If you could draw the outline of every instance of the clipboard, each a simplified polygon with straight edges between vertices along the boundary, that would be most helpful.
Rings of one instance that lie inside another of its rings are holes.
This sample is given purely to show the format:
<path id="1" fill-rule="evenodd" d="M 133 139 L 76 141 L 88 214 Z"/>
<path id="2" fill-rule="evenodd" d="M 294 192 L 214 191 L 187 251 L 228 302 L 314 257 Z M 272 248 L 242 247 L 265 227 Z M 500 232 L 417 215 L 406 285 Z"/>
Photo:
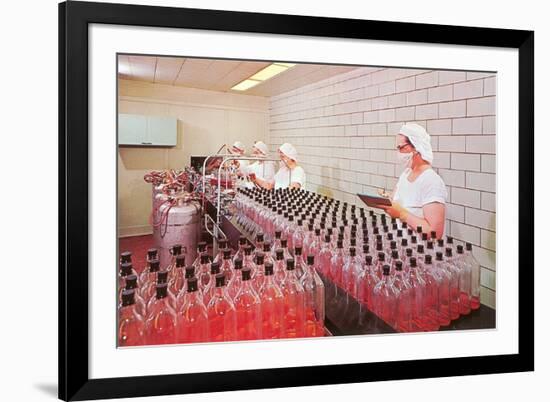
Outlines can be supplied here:
<path id="1" fill-rule="evenodd" d="M 381 206 L 391 206 L 392 204 L 391 200 L 388 198 L 373 194 L 360 194 L 358 193 L 357 195 L 367 206 L 375 208 L 381 208 Z"/>

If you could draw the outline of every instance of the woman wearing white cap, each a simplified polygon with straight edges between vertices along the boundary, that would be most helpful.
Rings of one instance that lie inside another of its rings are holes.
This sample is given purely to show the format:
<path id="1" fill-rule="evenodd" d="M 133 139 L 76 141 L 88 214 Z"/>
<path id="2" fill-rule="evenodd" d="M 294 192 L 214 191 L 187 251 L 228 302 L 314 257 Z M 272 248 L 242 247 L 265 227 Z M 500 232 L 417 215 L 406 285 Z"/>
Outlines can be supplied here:
<path id="1" fill-rule="evenodd" d="M 256 179 L 269 182 L 273 180 L 275 173 L 275 163 L 272 161 L 266 161 L 258 160 L 250 164 L 247 169 L 248 176 L 250 180 L 246 186 L 250 188 L 254 186 L 253 183 Z M 252 155 L 253 157 L 262 158 L 266 158 L 268 155 L 268 148 L 266 144 L 261 141 L 257 141 L 253 146 Z"/>
<path id="2" fill-rule="evenodd" d="M 278 150 L 279 156 L 281 160 L 279 169 L 271 181 L 263 180 L 256 180 L 257 184 L 265 188 L 270 189 L 275 188 L 275 189 L 288 187 L 293 188 L 304 188 L 306 183 L 306 177 L 304 169 L 300 166 L 299 166 L 297 161 L 298 157 L 297 151 L 294 146 L 288 143 L 283 143 Z"/>
<path id="3" fill-rule="evenodd" d="M 236 141 L 232 146 L 228 148 L 229 153 L 233 155 L 243 156 L 244 155 L 246 150 L 244 145 L 241 141 Z M 231 163 L 238 168 L 237 173 L 242 174 L 246 173 L 246 170 L 248 165 L 248 161 L 246 160 L 235 160 Z"/>
<path id="4" fill-rule="evenodd" d="M 435 231 L 439 239 L 443 236 L 445 223 L 445 205 L 447 198 L 447 189 L 442 179 L 432 168 L 433 154 L 429 135 L 423 127 L 414 123 L 408 123 L 402 126 L 396 137 L 397 158 L 406 167 L 399 178 L 393 193 L 390 197 L 393 205 L 389 207 L 381 207 L 392 217 L 397 218 L 414 228 L 421 226 L 423 231 L 427 233 Z"/>

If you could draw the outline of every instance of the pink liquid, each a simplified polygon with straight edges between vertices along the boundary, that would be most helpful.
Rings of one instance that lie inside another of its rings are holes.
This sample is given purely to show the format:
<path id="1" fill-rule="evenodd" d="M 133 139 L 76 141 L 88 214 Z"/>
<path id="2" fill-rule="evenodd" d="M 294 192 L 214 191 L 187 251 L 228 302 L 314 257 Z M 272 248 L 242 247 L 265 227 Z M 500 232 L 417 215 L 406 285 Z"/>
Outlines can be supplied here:
<path id="1" fill-rule="evenodd" d="M 290 294 L 286 293 L 284 297 L 283 324 L 283 337 L 288 338 L 304 337 L 304 302 L 303 293 Z"/>
<path id="2" fill-rule="evenodd" d="M 312 309 L 307 309 L 305 316 L 305 329 L 304 327 L 305 332 L 304 337 L 320 337 L 324 336 L 324 326 L 316 320 L 315 314 Z"/>
<path id="3" fill-rule="evenodd" d="M 199 305 L 189 306 L 184 306 L 182 312 L 178 317 L 178 343 L 187 343 L 204 342 L 208 340 L 208 319 L 206 309 L 203 304 Z"/>
<path id="4" fill-rule="evenodd" d="M 155 314 L 148 322 L 147 329 L 147 344 L 157 345 L 160 344 L 171 344 L 176 342 L 176 321 L 175 316 L 163 310 L 161 310 Z"/>
<path id="5" fill-rule="evenodd" d="M 235 339 L 236 315 L 235 310 L 226 306 L 219 306 L 219 308 L 209 308 L 208 311 L 209 335 L 209 341 L 214 342 L 231 341 Z"/>
<path id="6" fill-rule="evenodd" d="M 119 321 L 119 332 L 118 330 L 119 347 L 135 346 L 139 346 L 144 344 L 144 324 L 141 318 L 134 315 L 129 309 L 124 309 L 128 311 L 121 313 Z"/>
<path id="7" fill-rule="evenodd" d="M 451 288 L 451 295 L 450 312 L 450 316 L 451 320 L 455 320 L 459 318 L 460 314 L 459 297 L 459 289 L 457 288 Z"/>
<path id="8" fill-rule="evenodd" d="M 480 305 L 480 298 L 477 296 L 472 296 L 470 300 L 470 302 L 471 310 L 475 310 L 479 309 Z"/>
<path id="9" fill-rule="evenodd" d="M 459 298 L 460 302 L 459 303 L 459 313 L 462 315 L 467 315 L 471 313 L 471 305 L 470 298 L 468 294 L 464 292 L 461 292 Z"/>
<path id="10" fill-rule="evenodd" d="M 259 300 L 248 295 L 242 295 L 242 297 L 238 297 L 235 301 L 236 315 L 237 330 L 236 339 L 239 340 L 250 340 L 261 339 L 261 313 Z"/>

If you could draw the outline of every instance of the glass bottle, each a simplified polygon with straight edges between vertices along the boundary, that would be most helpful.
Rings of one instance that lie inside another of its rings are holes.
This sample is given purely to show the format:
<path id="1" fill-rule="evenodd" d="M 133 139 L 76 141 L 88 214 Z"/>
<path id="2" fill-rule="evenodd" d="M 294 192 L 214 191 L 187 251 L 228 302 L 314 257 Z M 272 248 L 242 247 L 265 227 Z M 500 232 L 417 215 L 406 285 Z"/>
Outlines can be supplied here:
<path id="1" fill-rule="evenodd" d="M 274 268 L 272 262 L 267 262 L 265 265 L 265 275 L 264 280 L 260 288 L 259 293 L 261 303 L 262 325 L 262 339 L 277 339 L 282 337 L 283 331 L 283 324 L 284 302 L 283 294 L 280 288 L 274 278 Z"/>
<path id="2" fill-rule="evenodd" d="M 472 247 L 472 243 L 466 243 L 465 263 L 469 265 L 471 272 L 471 298 L 470 300 L 471 310 L 475 310 L 479 309 L 480 305 L 480 265 L 476 259 L 473 254 Z"/>
<path id="3" fill-rule="evenodd" d="M 305 304 L 305 337 L 313 337 L 324 336 L 325 302 L 325 292 L 324 285 L 315 268 L 315 258 L 312 254 L 307 256 L 307 264 L 306 269 L 300 280 L 300 283 L 304 290 Z"/>
<path id="4" fill-rule="evenodd" d="M 373 291 L 373 305 L 375 314 L 393 328 L 396 328 L 397 312 L 397 302 L 399 295 L 397 289 L 394 287 L 392 279 L 390 275 L 390 266 L 386 264 L 382 266 L 382 279 L 375 287 Z"/>
<path id="5" fill-rule="evenodd" d="M 319 252 L 319 264 L 318 268 L 322 274 L 326 277 L 330 277 L 330 268 L 332 255 L 331 238 L 330 234 L 326 234 L 324 240 L 322 247 Z"/>
<path id="6" fill-rule="evenodd" d="M 283 338 L 295 338 L 304 336 L 304 325 L 305 301 L 304 290 L 294 273 L 294 259 L 288 259 L 286 263 L 287 268 L 287 272 L 281 285 L 284 301 Z"/>
<path id="7" fill-rule="evenodd" d="M 139 312 L 135 303 L 135 289 L 123 289 L 121 297 L 121 303 L 119 307 L 118 334 L 118 347 L 137 346 L 143 345 L 145 340 L 144 336 L 145 332 L 144 318 Z"/>
<path id="8" fill-rule="evenodd" d="M 303 249 L 304 239 L 306 234 L 304 230 L 303 223 L 302 219 L 298 219 L 294 230 L 291 234 L 292 240 L 292 245 L 293 249 L 299 248 Z"/>
<path id="9" fill-rule="evenodd" d="M 361 262 L 356 255 L 356 250 L 354 247 L 350 247 L 349 254 L 346 258 L 343 267 L 342 281 L 344 286 L 343 286 L 347 293 L 356 298 L 357 296 L 357 282 L 360 275 L 363 269 Z"/>
<path id="10" fill-rule="evenodd" d="M 242 286 L 242 274 L 241 274 L 243 267 L 243 259 L 238 258 L 233 261 L 234 265 L 234 272 L 232 278 L 228 281 L 227 288 L 227 293 L 231 300 L 233 300 L 239 291 Z"/>
<path id="11" fill-rule="evenodd" d="M 337 248 L 333 252 L 331 257 L 330 270 L 330 277 L 333 282 L 338 286 L 342 286 L 342 271 L 344 263 L 344 259 L 345 257 L 343 247 L 343 241 L 338 239 L 337 244 Z"/>
<path id="12" fill-rule="evenodd" d="M 396 329 L 400 332 L 408 332 L 412 331 L 412 308 L 413 304 L 412 293 L 412 288 L 410 283 L 403 271 L 403 261 L 397 260 L 394 267 L 395 271 L 393 282 L 394 287 L 398 290 L 397 308 Z"/>
<path id="13" fill-rule="evenodd" d="M 424 310 L 423 331 L 436 331 L 440 329 L 439 313 L 440 309 L 439 296 L 442 280 L 440 275 L 438 275 L 434 267 L 433 267 L 431 255 L 426 255 L 423 269 L 423 273 L 426 284 L 423 306 Z M 411 265 L 412 263 L 412 257 L 411 259 Z"/>
<path id="14" fill-rule="evenodd" d="M 411 295 L 411 331 L 416 332 L 422 331 L 425 325 L 424 320 L 425 313 L 424 312 L 424 299 L 426 291 L 426 282 L 417 264 L 416 257 L 410 258 L 408 278 L 411 287 L 410 291 Z"/>
<path id="15" fill-rule="evenodd" d="M 160 260 L 157 259 L 149 261 L 147 270 L 143 271 L 140 278 L 141 282 L 141 295 L 146 304 L 156 295 L 157 274 L 160 270 Z"/>
<path id="16" fill-rule="evenodd" d="M 195 267 L 195 271 L 199 273 L 199 269 L 202 264 L 202 256 L 206 253 L 207 249 L 207 244 L 205 241 L 201 241 L 197 243 L 197 256 L 194 261 L 192 265 Z"/>
<path id="17" fill-rule="evenodd" d="M 224 274 L 226 278 L 226 281 L 228 281 L 232 278 L 233 272 L 233 263 L 231 257 L 231 249 L 228 248 L 223 250 L 223 259 L 222 264 L 220 268 L 220 272 Z M 244 258 L 244 250 L 242 254 Z M 238 258 L 240 257 L 236 257 L 234 258 Z M 237 255 L 236 253 L 235 256 Z"/>
<path id="18" fill-rule="evenodd" d="M 195 277 L 190 277 L 187 280 L 181 309 L 177 312 L 177 335 L 179 343 L 187 343 L 204 342 L 208 340 L 208 318 L 206 306 L 204 305 L 203 298 L 198 285 L 198 279 Z"/>
<path id="19" fill-rule="evenodd" d="M 215 289 L 212 297 L 207 307 L 209 334 L 209 340 L 213 342 L 228 341 L 232 341 L 236 339 L 236 311 L 233 303 L 227 294 L 225 284 L 225 275 L 221 273 L 215 276 Z"/>
<path id="20" fill-rule="evenodd" d="M 206 286 L 202 290 L 203 301 L 206 307 L 211 299 L 214 293 L 215 289 L 215 279 L 216 275 L 220 274 L 221 270 L 220 262 L 213 262 L 210 266 L 210 278 Z"/>
<path id="21" fill-rule="evenodd" d="M 459 280 L 459 311 L 460 315 L 466 315 L 470 314 L 471 310 L 471 269 L 470 265 L 466 263 L 463 245 L 457 245 L 457 257 L 456 261 L 460 271 Z"/>
<path id="22" fill-rule="evenodd" d="M 279 286 L 281 285 L 286 275 L 286 265 L 284 257 L 284 250 L 282 249 L 277 249 L 276 252 L 274 268 L 275 273 L 274 274 L 275 276 L 275 280 Z"/>
<path id="23" fill-rule="evenodd" d="M 305 269 L 306 265 L 302 254 L 303 254 L 302 250 L 303 250 L 301 246 L 294 247 L 295 272 L 295 273 L 298 279 L 300 279 L 304 273 L 306 268 Z"/>
<path id="24" fill-rule="evenodd" d="M 237 319 L 236 320 L 237 330 L 236 335 L 238 340 L 250 340 L 261 339 L 261 306 L 260 299 L 251 281 L 251 270 L 247 268 L 241 270 L 242 278 L 242 283 L 240 288 L 234 299 Z"/>
<path id="25" fill-rule="evenodd" d="M 447 246 L 445 255 L 446 259 L 444 266 L 447 270 L 449 274 L 450 286 L 450 291 L 449 295 L 450 299 L 450 320 L 456 320 L 460 315 L 459 309 L 460 297 L 459 287 L 460 273 L 460 269 L 456 264 L 452 254 L 452 248 L 448 247 Z"/>
<path id="26" fill-rule="evenodd" d="M 450 296 L 451 290 L 451 275 L 447 269 L 443 260 L 443 256 L 441 252 L 436 252 L 435 273 L 440 276 L 439 297 L 439 322 L 440 326 L 446 326 L 450 325 L 451 319 L 451 300 Z"/>
<path id="27" fill-rule="evenodd" d="M 223 250 L 227 248 L 228 246 L 228 240 L 223 238 L 218 240 L 218 250 L 215 257 L 214 256 L 213 262 L 218 262 L 221 264 L 223 260 Z"/>
<path id="28" fill-rule="evenodd" d="M 293 258 L 289 250 L 288 243 L 287 239 L 283 238 L 281 241 L 281 249 L 283 249 L 283 253 L 285 261 L 290 258 Z"/>
<path id="29" fill-rule="evenodd" d="M 168 297 L 168 288 L 167 283 L 161 283 L 156 285 L 156 294 L 152 299 L 148 306 L 149 314 L 145 324 L 147 344 L 155 345 L 162 344 L 170 344 L 176 342 L 177 324 L 177 319 L 176 314 Z"/>
<path id="30" fill-rule="evenodd" d="M 126 283 L 126 279 L 128 275 L 137 275 L 136 271 L 134 270 L 132 262 L 124 262 L 120 264 L 119 275 L 119 281 L 118 288 L 121 292 L 124 287 Z"/>
<path id="31" fill-rule="evenodd" d="M 255 257 L 255 275 L 253 279 L 253 283 L 257 292 L 259 292 L 259 290 L 263 284 L 264 280 L 264 276 L 265 270 L 264 265 L 266 264 L 265 260 L 266 254 L 264 253 L 257 253 Z M 269 252 L 267 255 L 270 256 Z"/>
<path id="32" fill-rule="evenodd" d="M 184 270 L 185 262 L 185 255 L 181 254 L 177 256 L 176 261 L 175 267 L 173 268 L 173 272 L 172 276 L 169 280 L 169 289 L 174 295 L 178 295 L 181 291 L 185 284 L 185 268 Z"/>
<path id="33" fill-rule="evenodd" d="M 125 284 L 124 288 L 120 289 L 119 300 L 122 304 L 122 292 L 125 290 L 134 290 L 134 300 L 136 308 L 139 314 L 144 318 L 146 317 L 147 313 L 147 308 L 146 304 L 139 291 L 139 287 L 138 278 L 136 274 L 130 274 L 125 277 Z"/>
<path id="34" fill-rule="evenodd" d="M 238 242 L 238 249 L 234 256 L 233 255 L 233 260 L 237 259 L 235 258 L 240 258 L 244 260 L 244 250 L 248 243 L 246 237 L 242 236 L 240 236 Z M 225 261 L 225 254 L 226 250 L 231 250 L 228 248 L 223 250 L 224 254 L 223 258 Z M 222 266 L 222 272 L 224 272 L 223 267 L 223 263 Z M 230 278 L 226 278 L 227 280 Z"/>
<path id="35" fill-rule="evenodd" d="M 373 309 L 372 298 L 372 294 L 374 287 L 378 284 L 379 280 L 378 276 L 373 268 L 372 259 L 372 255 L 366 255 L 364 268 L 359 278 L 359 282 L 357 292 L 358 292 L 357 297 L 360 303 L 367 306 L 368 309 L 372 311 Z"/>

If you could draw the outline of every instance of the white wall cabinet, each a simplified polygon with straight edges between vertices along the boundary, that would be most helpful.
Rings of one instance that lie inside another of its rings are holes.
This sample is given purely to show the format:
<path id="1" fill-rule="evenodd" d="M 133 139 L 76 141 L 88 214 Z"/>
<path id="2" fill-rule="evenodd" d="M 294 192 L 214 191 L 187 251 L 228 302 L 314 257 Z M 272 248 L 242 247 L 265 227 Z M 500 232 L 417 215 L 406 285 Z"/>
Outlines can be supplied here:
<path id="1" fill-rule="evenodd" d="M 170 117 L 147 116 L 130 114 L 118 114 L 118 145 L 145 146 L 177 146 L 177 119 Z"/>

